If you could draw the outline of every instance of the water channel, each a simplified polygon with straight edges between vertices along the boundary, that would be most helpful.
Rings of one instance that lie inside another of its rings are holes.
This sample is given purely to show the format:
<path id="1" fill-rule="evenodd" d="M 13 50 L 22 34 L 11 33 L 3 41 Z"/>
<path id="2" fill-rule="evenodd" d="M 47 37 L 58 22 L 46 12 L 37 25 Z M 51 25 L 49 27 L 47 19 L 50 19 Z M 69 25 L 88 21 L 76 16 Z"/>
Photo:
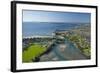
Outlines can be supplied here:
<path id="1" fill-rule="evenodd" d="M 67 39 L 66 38 L 63 44 L 64 45 L 66 45 L 66 49 L 65 47 L 64 51 L 61 51 L 60 49 L 60 45 L 63 45 L 61 44 L 56 44 L 53 48 L 52 46 L 53 49 L 52 50 L 56 56 L 57 56 L 59 60 L 80 60 L 87 59 L 85 55 L 83 55 L 79 48 L 78 48 L 73 44 L 75 43 L 73 43 Z"/>

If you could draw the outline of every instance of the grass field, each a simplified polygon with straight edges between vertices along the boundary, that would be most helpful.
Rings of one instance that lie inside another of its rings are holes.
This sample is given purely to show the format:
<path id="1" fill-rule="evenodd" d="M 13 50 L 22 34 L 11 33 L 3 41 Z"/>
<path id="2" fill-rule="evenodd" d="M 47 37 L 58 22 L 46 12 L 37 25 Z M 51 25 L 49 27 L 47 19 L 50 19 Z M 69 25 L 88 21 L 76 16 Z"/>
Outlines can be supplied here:
<path id="1" fill-rule="evenodd" d="M 36 43 L 31 45 L 26 49 L 28 50 L 23 51 L 22 56 L 23 59 L 21 60 L 24 62 L 30 62 L 36 58 L 34 57 L 37 57 L 45 51 L 46 51 L 46 47 L 43 46 L 43 45 Z"/>

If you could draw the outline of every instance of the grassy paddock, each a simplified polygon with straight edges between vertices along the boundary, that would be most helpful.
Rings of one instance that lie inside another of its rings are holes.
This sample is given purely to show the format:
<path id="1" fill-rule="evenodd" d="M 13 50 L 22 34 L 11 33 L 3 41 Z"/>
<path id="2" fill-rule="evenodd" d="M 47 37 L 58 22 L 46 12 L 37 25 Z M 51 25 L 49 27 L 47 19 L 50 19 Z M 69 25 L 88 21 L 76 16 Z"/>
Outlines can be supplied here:
<path id="1" fill-rule="evenodd" d="M 46 51 L 46 47 L 40 44 L 36 43 L 35 43 L 31 45 L 26 49 L 28 50 L 23 51 L 22 56 L 22 61 L 25 62 L 32 62 L 32 58 L 34 61 L 35 57 L 37 57 L 41 54 Z"/>

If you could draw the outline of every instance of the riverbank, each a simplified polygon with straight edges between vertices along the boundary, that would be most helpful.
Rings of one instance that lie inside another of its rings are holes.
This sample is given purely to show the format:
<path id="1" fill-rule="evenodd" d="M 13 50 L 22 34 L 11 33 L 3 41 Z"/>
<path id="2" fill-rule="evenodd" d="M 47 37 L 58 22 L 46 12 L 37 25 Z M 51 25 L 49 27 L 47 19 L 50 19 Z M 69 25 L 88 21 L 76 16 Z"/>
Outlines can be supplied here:
<path id="1" fill-rule="evenodd" d="M 91 47 L 90 42 L 90 38 L 91 40 L 90 33 L 90 27 L 88 25 L 87 27 L 83 27 L 76 29 L 74 29 L 72 30 L 73 34 L 70 34 L 65 37 L 67 38 L 73 43 L 74 43 L 75 46 L 81 50 L 82 54 L 83 54 L 88 58 L 90 59 L 91 57 L 91 49 L 90 45 Z M 81 28 L 82 28 L 82 29 L 81 30 Z"/>
<path id="2" fill-rule="evenodd" d="M 48 41 L 42 42 L 42 38 L 40 41 L 41 41 L 40 43 L 38 39 L 37 43 L 36 41 L 32 42 L 32 40 L 33 39 L 27 39 L 28 41 L 27 42 L 31 42 L 27 44 L 29 45 L 23 48 L 22 59 L 23 57 L 22 61 L 26 63 L 31 62 L 37 62 L 38 61 L 40 56 L 50 51 L 50 47 L 52 46 L 53 42 L 54 41 L 50 41 L 46 42 Z M 46 37 L 45 41 L 47 39 Z M 44 39 L 44 38 L 43 37 L 43 39 Z M 48 38 L 48 40 L 49 40 L 49 39 Z M 37 59 L 38 59 L 38 60 L 37 61 Z M 30 41 L 30 40 L 31 40 L 31 41 Z"/>

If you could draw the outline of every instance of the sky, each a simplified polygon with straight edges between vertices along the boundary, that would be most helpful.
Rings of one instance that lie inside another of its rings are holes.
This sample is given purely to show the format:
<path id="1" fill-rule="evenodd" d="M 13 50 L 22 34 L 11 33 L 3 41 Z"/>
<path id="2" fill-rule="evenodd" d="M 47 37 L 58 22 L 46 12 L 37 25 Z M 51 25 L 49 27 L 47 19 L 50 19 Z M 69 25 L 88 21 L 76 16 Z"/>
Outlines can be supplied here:
<path id="1" fill-rule="evenodd" d="M 23 22 L 62 22 L 67 23 L 65 22 L 70 23 L 90 23 L 91 18 L 91 14 L 89 13 L 83 13 L 69 12 L 62 12 L 48 11 L 43 11 L 29 10 L 23 10 Z"/>

